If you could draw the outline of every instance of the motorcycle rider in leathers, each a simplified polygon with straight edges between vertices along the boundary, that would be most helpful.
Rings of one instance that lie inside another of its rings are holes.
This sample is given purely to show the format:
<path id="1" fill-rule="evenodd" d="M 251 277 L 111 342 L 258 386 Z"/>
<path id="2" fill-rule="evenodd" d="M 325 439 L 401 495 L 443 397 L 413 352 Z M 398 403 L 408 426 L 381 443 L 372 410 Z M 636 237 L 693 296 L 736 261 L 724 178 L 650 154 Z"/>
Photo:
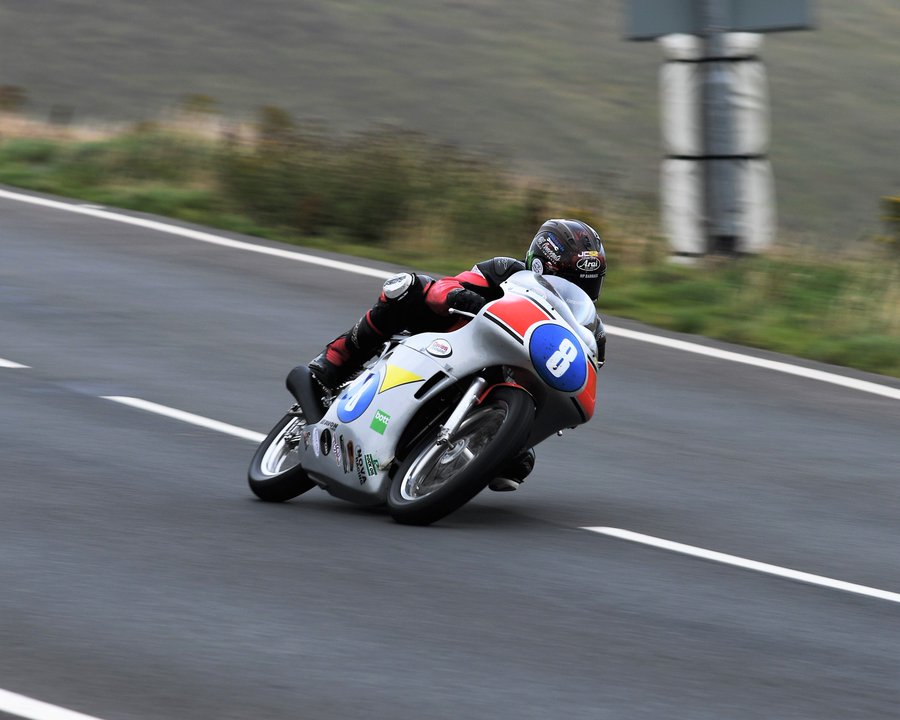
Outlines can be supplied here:
<path id="1" fill-rule="evenodd" d="M 387 279 L 377 301 L 353 327 L 329 343 L 320 355 L 309 363 L 309 370 L 327 398 L 336 396 L 338 391 L 391 336 L 400 332 L 447 332 L 468 323 L 469 317 L 450 313 L 451 309 L 475 314 L 485 304 L 502 296 L 500 284 L 516 272 L 527 269 L 539 274 L 560 276 L 581 287 L 593 301 L 597 301 L 606 271 L 606 259 L 600 236 L 592 227 L 578 220 L 559 219 L 546 221 L 532 240 L 524 262 L 508 257 L 496 257 L 476 264 L 471 270 L 437 280 L 423 274 L 402 273 Z M 493 490 L 515 490 L 534 467 L 534 451 L 529 448 L 517 455 L 488 486 Z M 598 315 L 592 327 L 597 342 L 599 367 L 605 362 L 606 333 Z"/>

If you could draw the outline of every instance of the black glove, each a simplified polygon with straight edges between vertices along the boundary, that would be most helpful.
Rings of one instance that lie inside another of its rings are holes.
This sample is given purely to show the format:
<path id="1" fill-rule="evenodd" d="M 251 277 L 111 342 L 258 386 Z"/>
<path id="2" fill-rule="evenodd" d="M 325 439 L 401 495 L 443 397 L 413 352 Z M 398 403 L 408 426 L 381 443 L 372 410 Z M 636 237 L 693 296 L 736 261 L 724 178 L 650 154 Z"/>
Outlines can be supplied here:
<path id="1" fill-rule="evenodd" d="M 598 316 L 594 331 L 594 335 L 597 346 L 597 354 L 598 368 L 603 366 L 605 362 L 606 332 L 602 322 Z"/>
<path id="2" fill-rule="evenodd" d="M 464 288 L 460 288 L 452 291 L 447 295 L 447 307 L 470 313 L 477 313 L 488 301 L 477 293 Z"/>

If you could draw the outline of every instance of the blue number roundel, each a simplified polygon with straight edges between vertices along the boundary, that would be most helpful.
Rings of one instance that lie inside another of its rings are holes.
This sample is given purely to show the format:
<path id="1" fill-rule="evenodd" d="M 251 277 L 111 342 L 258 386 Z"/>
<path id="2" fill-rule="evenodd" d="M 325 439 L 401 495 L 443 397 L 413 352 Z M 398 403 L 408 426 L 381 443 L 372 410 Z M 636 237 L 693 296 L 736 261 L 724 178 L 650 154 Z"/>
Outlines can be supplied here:
<path id="1" fill-rule="evenodd" d="M 548 322 L 535 328 L 529 338 L 529 352 L 532 363 L 539 376 L 552 388 L 562 392 L 572 393 L 582 389 L 587 379 L 587 359 L 578 339 L 570 330 L 556 323 Z"/>
<path id="2" fill-rule="evenodd" d="M 380 377 L 378 373 L 370 372 L 353 383 L 338 397 L 337 410 L 338 417 L 341 422 L 348 423 L 360 417 L 370 405 L 377 391 L 379 384 Z"/>

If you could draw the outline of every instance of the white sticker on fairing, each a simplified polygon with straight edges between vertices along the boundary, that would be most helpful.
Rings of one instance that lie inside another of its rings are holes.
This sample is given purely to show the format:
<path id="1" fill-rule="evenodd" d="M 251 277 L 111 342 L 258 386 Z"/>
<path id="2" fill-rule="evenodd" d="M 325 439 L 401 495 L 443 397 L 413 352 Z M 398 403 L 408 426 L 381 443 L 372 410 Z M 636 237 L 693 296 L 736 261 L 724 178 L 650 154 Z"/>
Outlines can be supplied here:
<path id="1" fill-rule="evenodd" d="M 531 270 L 535 273 L 541 275 L 544 269 L 542 261 L 537 258 L 533 258 L 531 265 Z"/>
<path id="2" fill-rule="evenodd" d="M 427 349 L 427 352 L 432 355 L 438 357 L 449 357 L 452 353 L 452 347 L 449 342 L 443 339 L 434 340 Z"/>

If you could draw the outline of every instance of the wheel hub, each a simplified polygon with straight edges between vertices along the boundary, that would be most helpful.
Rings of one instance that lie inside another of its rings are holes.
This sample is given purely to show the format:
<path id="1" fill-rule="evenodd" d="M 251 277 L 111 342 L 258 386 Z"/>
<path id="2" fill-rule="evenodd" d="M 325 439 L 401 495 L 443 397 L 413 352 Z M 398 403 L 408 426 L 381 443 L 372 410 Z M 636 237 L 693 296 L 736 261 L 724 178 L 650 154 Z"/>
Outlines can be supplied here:
<path id="1" fill-rule="evenodd" d="M 439 464 L 446 465 L 456 460 L 467 447 L 467 438 L 463 438 L 450 444 L 439 460 Z"/>

